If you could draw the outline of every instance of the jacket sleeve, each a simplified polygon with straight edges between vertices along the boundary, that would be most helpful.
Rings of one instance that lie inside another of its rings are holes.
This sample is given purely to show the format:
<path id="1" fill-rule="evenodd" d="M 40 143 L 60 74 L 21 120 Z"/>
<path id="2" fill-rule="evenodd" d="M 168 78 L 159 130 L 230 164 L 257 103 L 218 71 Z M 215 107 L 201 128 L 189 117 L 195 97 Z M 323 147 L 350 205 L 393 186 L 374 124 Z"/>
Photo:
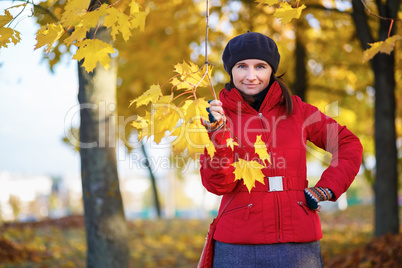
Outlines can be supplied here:
<path id="1" fill-rule="evenodd" d="M 234 167 L 232 166 L 234 154 L 231 148 L 226 145 L 226 140 L 232 136 L 227 125 L 214 132 L 208 132 L 209 136 L 215 147 L 215 152 L 213 157 L 209 156 L 206 149 L 200 158 L 200 162 L 201 166 L 200 170 L 202 183 L 209 192 L 219 195 L 230 193 L 234 189 L 236 185 L 234 173 Z"/>
<path id="2" fill-rule="evenodd" d="M 359 170 L 361 165 L 363 148 L 358 138 L 349 130 L 344 126 L 339 125 L 335 120 L 322 113 L 314 106 L 302 102 L 304 113 L 304 132 L 307 140 L 309 140 L 317 146 L 332 154 L 332 159 L 330 165 L 323 173 L 316 186 L 330 188 L 334 194 L 333 201 L 337 200 L 349 187 L 353 181 Z"/>

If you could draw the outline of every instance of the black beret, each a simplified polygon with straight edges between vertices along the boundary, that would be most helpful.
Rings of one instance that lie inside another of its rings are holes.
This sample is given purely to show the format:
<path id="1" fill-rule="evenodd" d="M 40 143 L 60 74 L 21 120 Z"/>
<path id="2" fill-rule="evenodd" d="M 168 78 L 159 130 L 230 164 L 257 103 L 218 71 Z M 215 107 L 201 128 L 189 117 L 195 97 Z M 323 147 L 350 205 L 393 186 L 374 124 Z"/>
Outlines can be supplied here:
<path id="1" fill-rule="evenodd" d="M 277 71 L 280 59 L 280 55 L 276 43 L 272 39 L 260 33 L 252 32 L 247 32 L 247 33 L 237 36 L 230 40 L 226 46 L 223 53 L 222 58 L 226 72 L 231 76 L 231 71 L 234 65 L 238 62 L 242 60 L 249 59 L 258 59 L 266 61 L 272 68 L 274 74 Z"/>

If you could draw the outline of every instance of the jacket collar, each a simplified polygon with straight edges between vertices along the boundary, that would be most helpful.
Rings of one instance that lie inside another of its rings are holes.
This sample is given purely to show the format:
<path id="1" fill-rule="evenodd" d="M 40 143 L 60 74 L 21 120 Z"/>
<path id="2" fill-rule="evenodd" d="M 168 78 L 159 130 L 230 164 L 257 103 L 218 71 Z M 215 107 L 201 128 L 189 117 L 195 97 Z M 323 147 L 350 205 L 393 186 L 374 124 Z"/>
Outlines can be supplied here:
<path id="1" fill-rule="evenodd" d="M 248 104 L 243 98 L 240 93 L 235 87 L 230 90 L 224 88 L 220 93 L 220 99 L 223 105 L 223 108 L 234 111 L 241 109 L 242 112 L 247 113 L 256 113 L 257 111 Z M 269 111 L 270 110 L 282 102 L 282 91 L 278 82 L 275 81 L 271 86 L 266 95 L 261 105 L 260 110 L 261 111 L 265 110 Z"/>

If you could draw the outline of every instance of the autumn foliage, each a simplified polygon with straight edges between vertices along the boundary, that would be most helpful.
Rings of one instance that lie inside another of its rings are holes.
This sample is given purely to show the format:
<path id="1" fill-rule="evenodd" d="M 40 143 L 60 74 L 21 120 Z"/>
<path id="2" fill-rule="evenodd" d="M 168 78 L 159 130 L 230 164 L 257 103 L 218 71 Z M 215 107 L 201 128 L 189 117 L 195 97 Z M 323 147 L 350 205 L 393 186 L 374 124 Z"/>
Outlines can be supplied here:
<path id="1" fill-rule="evenodd" d="M 402 234 L 395 235 L 387 234 L 386 235 L 372 239 L 370 242 L 363 247 L 354 250 L 350 253 L 346 255 L 336 256 L 335 258 L 328 262 L 328 266 L 331 267 L 354 268 L 355 267 L 371 267 L 375 268 L 386 267 L 400 267 L 402 264 Z"/>
<path id="2" fill-rule="evenodd" d="M 111 36 L 114 41 L 120 34 L 126 42 L 132 35 L 132 30 L 138 28 L 144 31 L 145 23 L 146 11 L 140 11 L 140 5 L 134 0 L 130 1 L 126 0 L 120 1 L 116 1 L 111 4 L 103 4 L 94 10 L 88 11 L 90 0 L 69 0 L 62 8 L 58 8 L 55 16 L 57 21 L 42 26 L 37 32 L 35 50 L 45 46 L 44 52 L 48 53 L 51 52 L 56 42 L 63 42 L 67 47 L 68 51 L 72 45 L 78 48 L 72 58 L 78 60 L 84 60 L 83 65 L 88 72 L 92 72 L 99 62 L 103 66 L 108 70 L 111 60 L 111 54 L 117 53 L 112 44 L 107 43 L 97 39 L 87 39 L 87 33 L 92 29 L 99 29 L 101 20 L 103 20 L 103 26 L 111 29 Z M 10 42 L 17 44 L 21 39 L 19 32 L 9 27 L 7 27 L 14 19 L 9 10 L 15 8 L 24 8 L 30 3 L 23 3 L 25 4 L 13 6 L 5 10 L 5 14 L 0 16 L 0 47 L 7 47 Z"/>
<path id="3" fill-rule="evenodd" d="M 85 267 L 85 242 L 84 221 L 82 216 L 72 216 L 64 218 L 27 223 L 7 223 L 0 227 L 0 267 L 13 267 L 17 265 L 22 267 Z M 372 238 L 373 207 L 359 205 L 350 207 L 346 210 L 332 213 L 320 213 L 324 235 L 321 244 L 325 267 L 343 268 L 366 267 L 398 267 L 402 262 L 402 235 L 388 235 Z M 131 267 L 195 267 L 204 244 L 209 220 L 194 220 L 175 219 L 171 220 L 136 220 L 128 222 L 130 247 L 130 259 Z"/>

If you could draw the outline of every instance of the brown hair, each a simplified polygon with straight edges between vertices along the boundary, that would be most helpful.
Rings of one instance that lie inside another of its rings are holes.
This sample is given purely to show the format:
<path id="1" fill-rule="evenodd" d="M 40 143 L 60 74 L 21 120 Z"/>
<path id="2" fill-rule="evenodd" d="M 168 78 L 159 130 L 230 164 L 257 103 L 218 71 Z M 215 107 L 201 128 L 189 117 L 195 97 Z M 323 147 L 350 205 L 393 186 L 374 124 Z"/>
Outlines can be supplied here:
<path id="1" fill-rule="evenodd" d="M 277 81 L 279 84 L 282 91 L 282 97 L 283 95 L 282 105 L 283 103 L 286 107 L 286 111 L 287 115 L 290 115 L 292 113 L 293 109 L 293 104 L 292 95 L 290 90 L 287 86 L 282 78 L 285 75 L 283 74 L 277 77 L 272 73 L 271 78 L 273 81 Z"/>

